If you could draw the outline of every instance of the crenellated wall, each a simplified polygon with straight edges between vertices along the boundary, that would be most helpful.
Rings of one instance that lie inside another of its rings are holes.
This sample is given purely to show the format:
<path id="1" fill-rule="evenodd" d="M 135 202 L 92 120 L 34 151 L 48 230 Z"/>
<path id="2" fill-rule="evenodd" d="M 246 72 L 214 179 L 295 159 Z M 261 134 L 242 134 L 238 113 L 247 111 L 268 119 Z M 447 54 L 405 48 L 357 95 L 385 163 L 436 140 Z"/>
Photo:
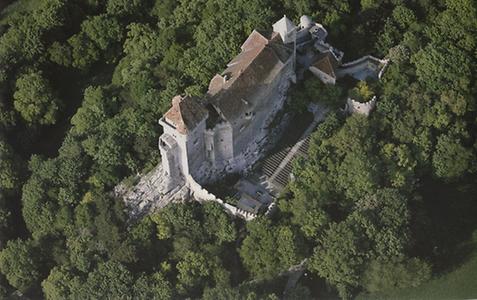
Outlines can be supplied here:
<path id="1" fill-rule="evenodd" d="M 363 103 L 354 100 L 350 98 L 347 99 L 346 110 L 347 112 L 352 113 L 350 114 L 357 113 L 362 114 L 366 116 L 369 116 L 370 112 L 373 110 L 376 105 L 377 98 L 375 95 L 370 101 Z"/>

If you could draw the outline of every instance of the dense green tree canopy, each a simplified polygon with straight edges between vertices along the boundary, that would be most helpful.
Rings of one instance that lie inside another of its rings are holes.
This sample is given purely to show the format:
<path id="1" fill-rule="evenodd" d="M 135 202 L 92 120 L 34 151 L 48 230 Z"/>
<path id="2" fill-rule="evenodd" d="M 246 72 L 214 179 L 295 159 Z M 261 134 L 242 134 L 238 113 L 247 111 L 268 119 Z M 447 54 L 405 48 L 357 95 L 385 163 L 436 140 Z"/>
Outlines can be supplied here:
<path id="1" fill-rule="evenodd" d="M 430 273 L 429 265 L 418 259 L 414 258 L 404 262 L 395 258 L 395 259 L 380 261 L 373 260 L 363 275 L 364 286 L 368 292 L 372 292 L 387 291 L 399 288 L 416 287 L 422 283 L 429 279 Z"/>
<path id="2" fill-rule="evenodd" d="M 466 201 L 441 201 L 439 195 L 428 196 L 427 190 L 435 190 L 433 184 L 447 188 L 452 196 L 475 186 L 476 122 L 477 5 L 474 0 L 410 1 L 378 0 L 296 0 L 179 0 L 107 0 L 17 0 L 0 12 L 0 299 L 18 290 L 31 299 L 153 298 L 260 299 L 302 299 L 323 297 L 323 292 L 348 298 L 360 291 L 377 292 L 416 286 L 446 268 L 453 268 L 452 261 L 436 260 L 442 257 L 454 258 L 458 244 L 473 230 L 473 220 L 458 216 L 462 223 L 453 223 L 450 214 Z M 368 54 L 391 59 L 384 75 L 379 82 L 357 83 L 340 79 L 335 86 L 324 85 L 309 73 L 291 89 L 285 112 L 298 118 L 311 101 L 328 106 L 331 112 L 313 133 L 307 157 L 294 162 L 293 179 L 278 198 L 278 207 L 271 215 L 246 223 L 229 215 L 218 203 L 195 203 L 173 204 L 140 220 L 129 220 L 123 203 L 111 193 L 120 182 L 129 187 L 161 161 L 156 142 L 162 131 L 156 122 L 169 107 L 172 96 L 185 93 L 203 98 L 210 79 L 224 69 L 253 29 L 266 30 L 285 14 L 296 23 L 304 13 L 326 27 L 330 44 L 345 52 L 344 63 Z M 377 95 L 377 107 L 368 118 L 341 113 L 348 92 L 364 101 Z M 285 278 L 282 274 L 305 259 L 308 276 L 284 294 Z M 435 218 L 447 225 L 438 233 Z M 470 203 L 463 214 L 473 211 Z M 451 238 L 441 237 L 449 230 Z"/>
<path id="3" fill-rule="evenodd" d="M 9 241 L 4 249 L 0 253 L 0 268 L 5 275 L 10 285 L 23 292 L 25 292 L 32 288 L 41 277 L 41 270 L 40 266 L 41 255 L 30 239 L 26 241 L 18 239 Z"/>
<path id="4" fill-rule="evenodd" d="M 35 71 L 31 71 L 19 77 L 16 82 L 16 90 L 14 94 L 14 107 L 28 123 L 50 124 L 54 124 L 56 120 L 56 116 L 58 109 L 58 101 L 54 94 L 48 81 L 43 77 L 42 72 Z"/>
<path id="5" fill-rule="evenodd" d="M 471 165 L 475 158 L 472 150 L 463 146 L 460 140 L 448 135 L 442 135 L 438 137 L 435 154 L 433 156 L 432 161 L 436 175 L 445 179 L 453 179 L 458 178 L 466 174 L 467 172 L 472 170 Z"/>
<path id="6" fill-rule="evenodd" d="M 263 219 L 257 219 L 247 224 L 247 229 L 249 232 L 240 249 L 240 254 L 247 269 L 253 274 L 259 278 L 271 278 L 280 272 L 286 270 L 293 265 L 298 264 L 303 257 L 304 246 L 299 234 L 295 233 L 292 228 L 284 226 L 278 227 L 274 227 L 269 220 Z"/>

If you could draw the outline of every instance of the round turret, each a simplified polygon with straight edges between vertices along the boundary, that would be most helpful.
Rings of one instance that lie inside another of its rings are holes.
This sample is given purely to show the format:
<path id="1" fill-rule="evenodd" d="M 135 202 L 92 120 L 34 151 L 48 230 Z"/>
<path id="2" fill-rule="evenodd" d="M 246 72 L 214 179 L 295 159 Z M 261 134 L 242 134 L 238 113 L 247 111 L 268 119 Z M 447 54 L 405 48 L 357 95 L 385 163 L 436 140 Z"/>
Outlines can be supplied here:
<path id="1" fill-rule="evenodd" d="M 300 27 L 303 28 L 308 28 L 312 27 L 313 23 L 312 19 L 308 16 L 306 15 L 302 15 L 300 19 Z"/>

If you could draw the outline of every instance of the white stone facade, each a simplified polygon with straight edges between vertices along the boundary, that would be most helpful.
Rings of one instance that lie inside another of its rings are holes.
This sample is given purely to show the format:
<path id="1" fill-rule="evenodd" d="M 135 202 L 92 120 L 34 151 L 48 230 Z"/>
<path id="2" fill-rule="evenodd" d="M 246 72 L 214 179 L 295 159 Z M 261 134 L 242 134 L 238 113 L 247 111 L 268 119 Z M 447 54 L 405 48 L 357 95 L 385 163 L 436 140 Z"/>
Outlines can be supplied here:
<path id="1" fill-rule="evenodd" d="M 282 108 L 286 99 L 286 94 L 291 82 L 295 77 L 293 55 L 293 48 L 283 46 L 285 59 L 281 58 L 275 51 L 273 47 L 279 47 L 285 43 L 273 37 L 267 39 L 259 33 L 254 31 L 244 44 L 242 52 L 245 58 L 238 57 L 237 62 L 232 61 L 228 66 L 232 75 L 217 75 L 213 78 L 209 87 L 209 97 L 198 104 L 196 100 L 188 99 L 179 96 L 173 99 L 173 108 L 161 118 L 159 122 L 164 131 L 159 140 L 164 176 L 169 178 L 162 190 L 167 192 L 174 188 L 175 178 L 193 178 L 197 183 L 204 184 L 213 181 L 228 173 L 240 173 L 251 167 L 263 153 L 269 132 L 269 126 L 275 116 Z M 244 92 L 240 99 L 235 100 L 242 106 L 238 109 L 232 104 L 226 103 L 227 99 L 220 99 L 226 97 L 228 89 L 235 89 L 234 84 L 241 88 L 244 83 L 251 85 L 250 92 Z M 260 74 L 263 66 L 254 64 L 256 60 L 263 60 L 271 63 L 266 74 Z M 209 113 L 199 113 L 200 117 L 195 116 L 195 112 L 186 110 L 195 105 L 199 105 Z M 260 81 L 248 83 L 249 78 L 241 78 L 243 72 L 247 72 L 252 76 L 259 77 Z M 235 73 L 233 69 L 235 63 L 244 65 L 243 69 Z M 236 80 L 230 84 L 228 80 Z M 231 114 L 228 110 L 234 109 Z M 221 92 L 226 96 L 221 96 Z"/>

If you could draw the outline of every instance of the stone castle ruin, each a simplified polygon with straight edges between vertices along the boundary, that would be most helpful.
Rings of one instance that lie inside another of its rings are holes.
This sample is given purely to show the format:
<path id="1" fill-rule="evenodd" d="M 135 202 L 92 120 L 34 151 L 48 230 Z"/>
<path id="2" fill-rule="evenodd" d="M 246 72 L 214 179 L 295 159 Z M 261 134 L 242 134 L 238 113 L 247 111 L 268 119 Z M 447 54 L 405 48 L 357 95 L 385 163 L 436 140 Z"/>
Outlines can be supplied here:
<path id="1" fill-rule="evenodd" d="M 285 16 L 272 26 L 273 30 L 267 32 L 254 30 L 242 45 L 240 53 L 227 64 L 227 68 L 220 74 L 215 75 L 210 82 L 207 93 L 203 99 L 178 95 L 172 99 L 172 106 L 159 121 L 164 130 L 159 139 L 159 147 L 162 159 L 161 163 L 155 170 L 143 177 L 137 185 L 131 190 L 118 191 L 132 210 L 132 215 L 141 215 L 149 210 L 162 207 L 171 201 L 192 197 L 199 201 L 218 201 L 231 213 L 250 219 L 250 214 L 225 203 L 203 188 L 203 185 L 216 181 L 227 174 L 247 172 L 265 153 L 268 145 L 274 143 L 273 139 L 280 127 L 273 125 L 284 121 L 277 118 L 287 99 L 287 92 L 291 84 L 302 78 L 304 71 L 308 70 L 326 84 L 335 84 L 337 78 L 348 75 L 358 78 L 365 76 L 377 76 L 387 62 L 370 56 L 347 64 L 342 64 L 343 53 L 325 42 L 327 31 L 322 25 L 314 22 L 307 16 L 301 16 L 299 27 L 295 25 Z"/>

